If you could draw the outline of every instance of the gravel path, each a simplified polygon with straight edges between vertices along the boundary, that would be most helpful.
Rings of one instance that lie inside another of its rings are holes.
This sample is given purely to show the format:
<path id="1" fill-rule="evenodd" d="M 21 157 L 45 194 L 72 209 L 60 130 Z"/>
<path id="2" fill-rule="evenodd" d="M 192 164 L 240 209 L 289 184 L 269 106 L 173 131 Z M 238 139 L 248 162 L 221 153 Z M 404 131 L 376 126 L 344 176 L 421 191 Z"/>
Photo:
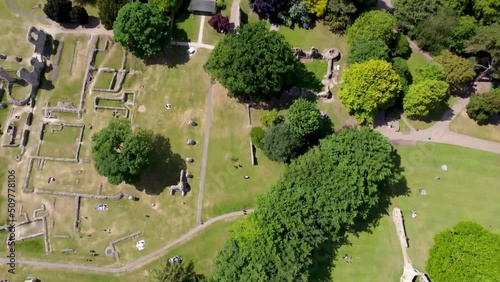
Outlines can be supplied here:
<path id="1" fill-rule="evenodd" d="M 20 264 L 31 265 L 48 268 L 63 268 L 67 269 L 91 271 L 97 272 L 120 273 L 131 269 L 137 266 L 145 263 L 161 255 L 168 250 L 176 245 L 181 243 L 187 240 L 191 237 L 202 231 L 215 222 L 235 217 L 245 215 L 242 211 L 235 212 L 226 214 L 210 219 L 202 225 L 197 226 L 175 240 L 151 253 L 140 258 L 124 266 L 118 268 L 108 267 L 91 266 L 74 264 L 58 263 L 37 261 L 20 259 L 16 259 L 16 264 Z M 10 261 L 5 258 L 0 258 L 0 263 L 7 263 Z M 248 209 L 247 213 L 253 212 L 253 209 Z"/>

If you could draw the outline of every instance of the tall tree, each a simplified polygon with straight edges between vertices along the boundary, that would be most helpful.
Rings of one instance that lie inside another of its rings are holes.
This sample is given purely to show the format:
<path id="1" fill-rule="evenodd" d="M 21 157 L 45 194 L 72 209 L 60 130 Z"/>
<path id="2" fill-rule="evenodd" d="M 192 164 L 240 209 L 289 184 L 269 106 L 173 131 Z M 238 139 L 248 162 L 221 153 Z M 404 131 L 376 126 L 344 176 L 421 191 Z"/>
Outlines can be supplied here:
<path id="1" fill-rule="evenodd" d="M 48 0 L 46 4 L 44 5 L 43 10 L 47 17 L 59 23 L 66 23 L 70 22 L 70 13 L 72 9 L 72 2 L 68 0 Z"/>
<path id="2" fill-rule="evenodd" d="M 396 21 L 394 17 L 390 14 L 382 10 L 373 10 L 375 11 L 370 11 L 363 14 L 358 18 L 355 21 L 348 29 L 347 32 L 348 39 L 350 44 L 352 44 L 357 41 L 379 40 L 383 40 L 386 44 L 390 44 L 396 37 L 394 30 L 396 26 Z"/>
<path id="3" fill-rule="evenodd" d="M 475 18 L 479 21 L 479 23 L 486 26 L 495 23 L 500 24 L 500 2 L 496 0 L 474 0 L 473 9 L 474 14 Z"/>
<path id="4" fill-rule="evenodd" d="M 471 39 L 475 35 L 477 28 L 477 22 L 473 17 L 469 16 L 463 16 L 459 18 L 459 25 L 455 29 L 452 34 L 448 39 L 446 46 L 453 52 L 459 54 L 464 54 L 467 40 Z"/>
<path id="5" fill-rule="evenodd" d="M 280 123 L 284 122 L 285 119 L 283 115 L 279 114 L 277 110 L 275 109 L 273 109 L 262 116 L 260 120 L 262 124 L 266 127 L 270 127 L 270 126 L 279 124 Z"/>
<path id="6" fill-rule="evenodd" d="M 81 6 L 77 6 L 73 7 L 70 13 L 70 17 L 72 21 L 78 24 L 83 25 L 87 24 L 89 20 L 89 16 L 85 8 Z"/>
<path id="7" fill-rule="evenodd" d="M 471 222 L 460 222 L 451 229 L 448 229 L 438 234 L 434 238 L 434 245 L 430 251 L 426 269 L 433 280 L 437 282 L 452 281 L 500 281 L 500 272 L 498 266 L 500 263 L 500 235 L 485 229 L 477 223 Z"/>
<path id="8" fill-rule="evenodd" d="M 458 90 L 463 87 L 474 79 L 475 75 L 474 68 L 470 61 L 462 57 L 453 54 L 449 51 L 445 50 L 438 56 L 434 58 L 435 62 L 441 65 L 446 75 L 446 81 L 454 91 Z"/>
<path id="9" fill-rule="evenodd" d="M 401 89 L 399 77 L 393 69 L 391 64 L 385 61 L 379 60 L 371 60 L 364 63 L 351 65 L 349 69 L 343 73 L 343 82 L 340 86 L 341 89 L 338 94 L 339 98 L 350 113 L 355 115 L 358 122 L 362 124 L 373 122 L 378 108 L 385 108 L 393 106 L 396 98 Z"/>
<path id="10" fill-rule="evenodd" d="M 442 0 L 397 0 L 394 5 L 394 15 L 397 21 L 398 27 L 400 31 L 407 34 L 414 30 L 418 24 L 427 18 L 435 14 L 439 7 L 443 7 Z"/>
<path id="11" fill-rule="evenodd" d="M 476 82 L 477 81 L 493 72 L 498 70 L 498 63 L 500 60 L 500 24 L 493 24 L 489 26 L 482 26 L 478 28 L 476 33 L 467 43 L 467 51 L 475 54 L 479 59 L 479 64 L 477 64 L 481 69 L 481 74 L 476 78 Z"/>
<path id="12" fill-rule="evenodd" d="M 406 115 L 411 118 L 424 118 L 428 116 L 430 112 L 444 103 L 447 99 L 449 86 L 446 82 L 434 80 L 425 80 L 418 83 L 411 85 L 403 100 L 403 107 Z"/>
<path id="13" fill-rule="evenodd" d="M 373 59 L 376 60 L 380 60 L 389 61 L 389 55 L 390 51 L 386 44 L 382 40 L 378 39 L 377 40 L 361 41 L 357 41 L 353 43 L 348 55 L 347 60 L 349 65 L 357 63 L 362 63 Z"/>
<path id="14" fill-rule="evenodd" d="M 399 76 L 401 85 L 402 89 L 401 87 L 400 97 L 404 97 L 408 90 L 409 84 L 410 86 L 413 82 L 413 78 L 406 61 L 402 58 L 398 57 L 392 59 L 392 64 L 395 71 Z"/>
<path id="15" fill-rule="evenodd" d="M 291 47 L 285 39 L 280 33 L 268 30 L 263 22 L 258 23 L 250 23 L 238 28 L 236 32 L 227 36 L 222 39 L 212 52 L 204 67 L 213 79 L 219 82 L 228 89 L 230 97 L 243 98 L 249 94 L 254 100 L 261 101 L 266 101 L 272 97 L 280 94 L 283 87 L 290 84 L 293 80 L 299 62 L 292 54 Z"/>
<path id="16" fill-rule="evenodd" d="M 138 2 L 134 2 L 124 6 L 119 12 L 113 29 L 114 33 L 114 39 L 122 45 L 126 50 L 131 52 L 136 56 L 140 58 L 147 58 L 163 50 L 170 43 L 170 37 L 168 33 L 169 27 L 169 19 L 164 16 L 156 7 Z"/>
<path id="17" fill-rule="evenodd" d="M 113 25 L 118 15 L 119 10 L 126 4 L 130 1 L 128 0 L 97 0 L 97 5 L 99 18 L 102 24 L 104 25 L 105 29 L 109 30 L 113 29 Z"/>
<path id="18" fill-rule="evenodd" d="M 298 134 L 303 137 L 309 135 L 317 133 L 321 127 L 321 117 L 319 109 L 316 103 L 302 98 L 299 98 L 291 105 L 287 114 L 286 121 L 290 127 L 290 129 Z"/>
<path id="19" fill-rule="evenodd" d="M 420 48 L 434 55 L 436 55 L 446 47 L 455 30 L 459 25 L 458 17 L 456 15 L 454 11 L 448 8 L 440 8 L 437 13 L 430 16 L 417 25 L 416 29 L 412 33 Z"/>
<path id="20" fill-rule="evenodd" d="M 279 17 L 278 16 L 279 14 L 288 12 L 291 6 L 291 1 L 285 0 L 250 0 L 249 5 L 252 10 L 257 14 L 258 14 L 261 19 L 268 19 L 272 22 L 277 22 Z"/>
<path id="21" fill-rule="evenodd" d="M 286 123 L 280 123 L 282 124 L 275 125 L 268 128 L 267 129 L 262 140 L 262 150 L 264 153 L 270 160 L 278 162 L 288 162 L 292 159 L 298 156 L 300 150 L 303 144 L 301 136 L 297 133 L 291 130 L 290 126 Z"/>
<path id="22" fill-rule="evenodd" d="M 194 265 L 193 261 L 189 261 L 186 265 L 182 262 L 177 262 L 171 263 L 164 259 L 158 267 L 154 269 L 150 275 L 150 282 L 201 282 L 203 278 L 203 275 L 197 274 L 194 270 Z"/>
<path id="23" fill-rule="evenodd" d="M 167 13 L 172 15 L 177 13 L 179 10 L 181 6 L 182 2 L 182 0 L 148 0 L 148 3 L 156 7 L 162 12 Z"/>
<path id="24" fill-rule="evenodd" d="M 123 182 L 130 184 L 134 184 L 139 181 L 141 172 L 149 166 L 152 156 L 152 151 L 153 135 L 152 131 L 142 129 L 132 134 L 130 120 L 121 118 L 123 119 L 111 119 L 107 127 L 96 133 L 92 137 L 92 154 L 94 162 L 94 167 L 99 174 L 108 178 L 110 184 L 117 185 Z"/>
<path id="25" fill-rule="evenodd" d="M 391 50 L 391 57 L 400 57 L 404 59 L 409 59 L 412 53 L 408 39 L 403 34 L 399 33 L 398 34 L 396 38 L 393 43 L 389 47 Z"/>
<path id="26" fill-rule="evenodd" d="M 466 110 L 469 117 L 481 123 L 485 123 L 495 114 L 500 114 L 500 89 L 496 89 L 489 92 L 481 94 L 476 93 L 472 95 L 469 102 L 466 107 Z"/>

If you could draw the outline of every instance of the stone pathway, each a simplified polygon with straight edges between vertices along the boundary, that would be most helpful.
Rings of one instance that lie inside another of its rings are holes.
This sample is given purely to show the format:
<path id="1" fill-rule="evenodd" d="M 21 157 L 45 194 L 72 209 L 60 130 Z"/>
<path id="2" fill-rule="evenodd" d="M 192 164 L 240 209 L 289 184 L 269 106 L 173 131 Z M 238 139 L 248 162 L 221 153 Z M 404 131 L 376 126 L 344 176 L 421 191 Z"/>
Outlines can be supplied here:
<path id="1" fill-rule="evenodd" d="M 233 0 L 232 7 L 231 5 L 231 9 L 230 20 L 229 18 L 230 23 L 234 24 L 234 27 L 232 28 L 236 28 L 240 26 L 241 22 L 240 4 L 240 0 Z"/>
<path id="2" fill-rule="evenodd" d="M 16 259 L 16 264 L 32 265 L 40 267 L 51 268 L 58 268 L 71 269 L 84 270 L 98 272 L 121 273 L 143 264 L 164 254 L 168 250 L 177 245 L 187 240 L 191 237 L 202 231 L 212 224 L 219 221 L 244 215 L 243 211 L 234 212 L 226 214 L 210 219 L 202 225 L 199 225 L 170 243 L 156 250 L 151 253 L 123 266 L 118 268 L 82 265 L 77 264 L 59 263 L 36 261 L 20 259 Z M 0 263 L 9 263 L 9 258 L 0 258 Z M 250 209 L 245 211 L 250 214 L 255 210 Z"/>
<path id="3" fill-rule="evenodd" d="M 203 205 L 203 201 L 204 187 L 206 175 L 206 169 L 208 154 L 208 150 L 210 130 L 210 126 L 212 106 L 212 91 L 213 87 L 212 83 L 209 83 L 207 99 L 207 110 L 205 122 L 205 127 L 204 140 L 203 151 L 201 172 L 200 179 L 198 201 L 197 212 L 197 216 L 196 220 L 198 225 L 202 224 L 201 223 L 201 217 Z"/>

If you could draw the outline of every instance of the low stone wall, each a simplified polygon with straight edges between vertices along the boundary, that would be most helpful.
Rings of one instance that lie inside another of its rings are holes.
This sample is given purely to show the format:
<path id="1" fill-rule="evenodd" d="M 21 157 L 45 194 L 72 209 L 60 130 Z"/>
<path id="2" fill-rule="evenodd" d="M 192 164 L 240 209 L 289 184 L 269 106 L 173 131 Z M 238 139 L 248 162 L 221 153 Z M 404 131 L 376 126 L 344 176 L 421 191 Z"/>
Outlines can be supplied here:
<path id="1" fill-rule="evenodd" d="M 39 194 L 46 194 L 64 196 L 74 197 L 89 198 L 95 199 L 112 200 L 117 200 L 122 199 L 124 195 L 120 193 L 116 195 L 106 195 L 88 194 L 76 193 L 72 192 L 60 191 L 47 190 L 39 189 L 34 189 L 33 192 Z"/>

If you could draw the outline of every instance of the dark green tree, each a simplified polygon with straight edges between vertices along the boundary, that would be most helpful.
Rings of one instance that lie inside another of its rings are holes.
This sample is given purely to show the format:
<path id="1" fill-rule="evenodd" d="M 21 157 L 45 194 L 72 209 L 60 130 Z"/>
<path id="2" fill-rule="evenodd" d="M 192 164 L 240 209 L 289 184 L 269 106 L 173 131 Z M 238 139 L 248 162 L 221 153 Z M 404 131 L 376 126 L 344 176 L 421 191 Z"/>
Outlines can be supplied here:
<path id="1" fill-rule="evenodd" d="M 408 88 L 413 82 L 413 78 L 406 61 L 405 59 L 398 57 L 392 59 L 392 64 L 395 71 L 399 76 L 401 87 L 400 97 L 404 97 L 408 90 Z"/>
<path id="2" fill-rule="evenodd" d="M 378 39 L 377 40 L 363 41 L 357 41 L 353 43 L 349 53 L 347 59 L 348 64 L 361 63 L 374 59 L 375 60 L 380 60 L 389 61 L 389 55 L 390 51 L 386 44 L 382 40 Z"/>
<path id="3" fill-rule="evenodd" d="M 472 95 L 466 109 L 468 116 L 473 119 L 480 123 L 485 123 L 495 114 L 500 114 L 500 89 L 496 89 L 489 92 L 481 94 L 477 93 Z"/>
<path id="4" fill-rule="evenodd" d="M 134 184 L 139 181 L 141 172 L 148 167 L 151 161 L 153 148 L 152 146 L 154 138 L 152 131 L 143 129 L 139 130 L 135 133 L 132 133 L 130 120 L 121 118 L 123 119 L 111 119 L 107 127 L 96 133 L 92 137 L 92 155 L 95 169 L 99 174 L 108 178 L 110 184 L 117 185 L 123 182 L 130 184 Z"/>
<path id="5" fill-rule="evenodd" d="M 344 33 L 347 29 L 354 21 L 358 13 L 358 9 L 353 1 L 347 0 L 328 0 L 327 11 L 324 20 L 328 25 L 331 30 L 336 33 Z"/>
<path id="6" fill-rule="evenodd" d="M 268 29 L 263 22 L 245 24 L 234 33 L 223 38 L 210 55 L 204 67 L 213 79 L 219 82 L 228 89 L 230 97 L 244 98 L 246 94 L 256 101 L 265 101 L 280 94 L 283 87 L 292 83 L 299 62 L 292 54 L 291 47 L 281 34 Z"/>
<path id="7" fill-rule="evenodd" d="M 288 162 L 299 154 L 301 148 L 303 144 L 303 142 L 300 135 L 291 130 L 287 123 L 282 123 L 277 125 L 269 127 L 266 131 L 264 137 L 261 142 L 262 142 L 262 150 L 264 153 L 270 160 L 278 162 Z"/>
<path id="8" fill-rule="evenodd" d="M 475 17 L 481 25 L 487 26 L 495 23 L 500 24 L 500 2 L 496 0 L 473 0 L 473 12 Z"/>
<path id="9" fill-rule="evenodd" d="M 179 10 L 181 6 L 182 2 L 182 0 L 148 0 L 148 3 L 156 7 L 162 12 L 167 13 L 172 15 L 177 13 Z"/>
<path id="10" fill-rule="evenodd" d="M 357 41 L 382 40 L 387 44 L 389 44 L 395 39 L 396 35 L 394 31 L 396 25 L 396 21 L 394 17 L 390 14 L 382 10 L 373 10 L 375 11 L 370 11 L 363 14 L 358 18 L 355 21 L 348 29 L 347 32 L 348 39 L 350 44 L 353 44 Z"/>
<path id="11" fill-rule="evenodd" d="M 420 67 L 419 67 L 415 69 L 415 73 L 413 77 L 413 83 L 417 83 L 421 82 L 425 80 L 430 80 L 445 81 L 446 79 L 446 74 L 442 68 L 442 67 L 436 64 L 427 64 L 427 65 Z"/>
<path id="12" fill-rule="evenodd" d="M 436 14 L 430 16 L 417 25 L 416 29 L 412 33 L 420 48 L 434 55 L 439 54 L 444 49 L 445 49 L 455 30 L 459 25 L 459 21 L 454 11 L 448 8 L 440 8 Z"/>
<path id="13" fill-rule="evenodd" d="M 286 117 L 286 121 L 292 131 L 303 137 L 317 133 L 320 130 L 322 117 L 321 117 L 319 109 L 316 103 L 302 98 L 296 99 L 290 107 Z"/>
<path id="14" fill-rule="evenodd" d="M 89 16 L 85 8 L 81 6 L 76 6 L 74 7 L 73 7 L 70 13 L 70 15 L 71 21 L 72 21 L 78 24 L 83 25 L 87 24 L 89 20 Z"/>
<path id="15" fill-rule="evenodd" d="M 390 45 L 391 52 L 391 56 L 394 57 L 400 57 L 406 59 L 408 59 L 411 55 L 412 51 L 410 47 L 409 43 L 406 37 L 400 33 L 399 32 L 395 41 L 394 39 L 394 43 Z"/>
<path id="16" fill-rule="evenodd" d="M 252 143 L 258 148 L 262 148 L 262 139 L 263 139 L 265 134 L 265 130 L 261 127 L 253 127 L 250 132 L 250 135 Z"/>
<path id="17" fill-rule="evenodd" d="M 448 229 L 438 234 L 434 238 L 434 246 L 430 249 L 429 258 L 426 265 L 426 269 L 433 281 L 439 282 L 452 281 L 500 281 L 500 272 L 498 266 L 500 263 L 500 235 L 494 233 L 473 222 L 460 222 L 451 229 Z"/>
<path id="18" fill-rule="evenodd" d="M 469 16 L 463 16 L 459 18 L 459 25 L 454 30 L 452 35 L 448 39 L 446 45 L 451 51 L 458 54 L 462 54 L 465 52 L 466 42 L 474 36 L 478 27 L 476 21 L 473 17 Z"/>
<path id="19" fill-rule="evenodd" d="M 126 4 L 130 1 L 128 0 L 97 0 L 98 15 L 102 24 L 104 25 L 105 29 L 109 30 L 113 29 L 113 25 L 118 15 L 119 10 Z"/>
<path id="20" fill-rule="evenodd" d="M 49 19 L 53 20 L 59 23 L 66 23 L 70 22 L 70 13 L 72 9 L 72 2 L 68 0 L 48 0 L 46 4 L 44 5 L 43 10 Z"/>
<path id="21" fill-rule="evenodd" d="M 177 262 L 171 263 L 166 260 L 161 262 L 159 266 L 152 271 L 150 275 L 150 282 L 199 282 L 203 281 L 203 275 L 197 274 L 194 269 L 194 265 L 193 261 L 189 261 L 186 265 L 182 262 Z"/>
<path id="22" fill-rule="evenodd" d="M 476 81 L 480 80 L 481 78 L 490 74 L 493 72 L 498 71 L 498 63 L 500 60 L 500 24 L 493 24 L 489 26 L 482 26 L 478 28 L 476 34 L 466 43 L 467 47 L 467 51 L 474 54 L 478 57 L 478 65 L 481 69 L 481 73 L 476 79 Z"/>
<path id="23" fill-rule="evenodd" d="M 442 0 L 397 0 L 394 5 L 394 15 L 397 21 L 398 29 L 403 33 L 407 34 L 414 30 L 419 23 L 433 15 L 435 15 L 438 9 L 443 6 Z"/>
<path id="24" fill-rule="evenodd" d="M 442 51 L 440 55 L 435 57 L 434 61 L 441 66 L 446 75 L 446 81 L 450 86 L 453 91 L 459 90 L 474 79 L 475 75 L 474 67 L 472 63 L 468 60 L 462 57 L 455 55 L 446 49 L 445 51 Z"/>
<path id="25" fill-rule="evenodd" d="M 170 36 L 168 32 L 169 28 L 169 19 L 155 7 L 149 4 L 145 4 L 138 2 L 134 2 L 124 6 L 119 12 L 113 28 L 114 34 L 114 39 L 122 45 L 126 50 L 131 52 L 136 56 L 140 58 L 147 58 L 163 50 L 170 42 Z"/>
<path id="26" fill-rule="evenodd" d="M 440 106 L 447 100 L 448 96 L 449 85 L 446 82 L 434 80 L 425 80 L 411 85 L 403 100 L 403 108 L 406 115 L 411 118 L 424 118 L 428 116 L 430 112 Z"/>

